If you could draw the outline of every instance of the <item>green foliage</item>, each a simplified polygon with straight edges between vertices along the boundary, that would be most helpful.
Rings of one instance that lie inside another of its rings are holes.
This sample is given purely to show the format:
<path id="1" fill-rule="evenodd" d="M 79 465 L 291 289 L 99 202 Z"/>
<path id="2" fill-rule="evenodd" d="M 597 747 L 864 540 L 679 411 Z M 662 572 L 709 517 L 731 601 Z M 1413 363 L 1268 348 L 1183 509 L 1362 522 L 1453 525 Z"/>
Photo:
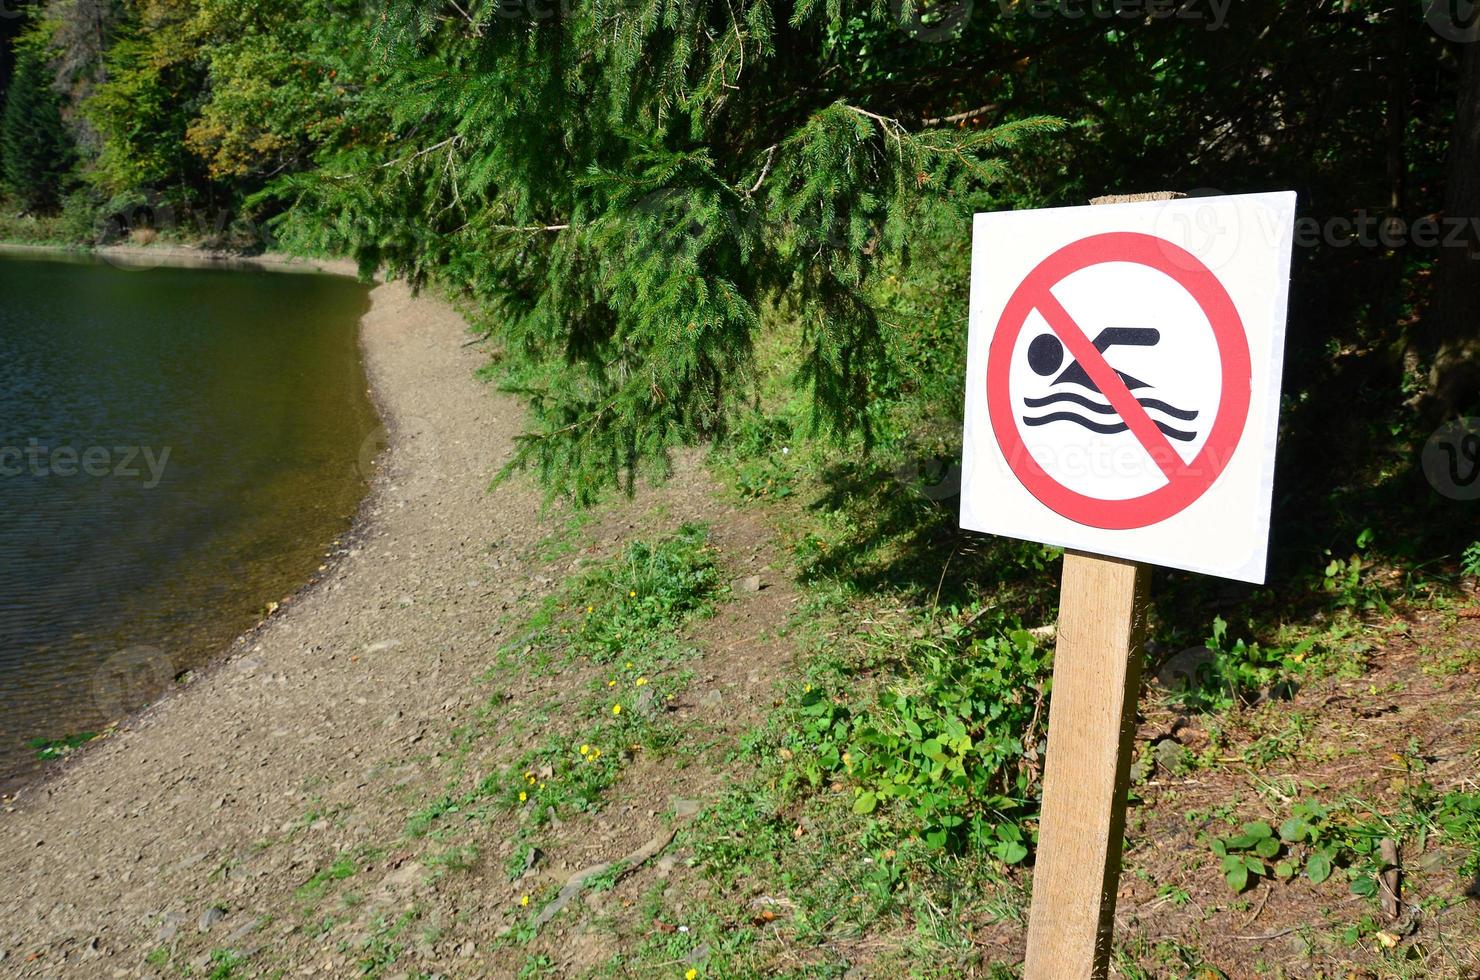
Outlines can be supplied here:
<path id="1" fill-rule="evenodd" d="M 574 603 L 585 607 L 571 643 L 574 653 L 604 664 L 661 641 L 688 618 L 709 613 L 722 587 L 705 526 L 686 523 L 673 534 L 655 542 L 637 541 L 629 545 L 617 561 L 604 564 L 581 578 L 573 590 Z"/>
<path id="2" fill-rule="evenodd" d="M 1172 698 L 1190 711 L 1213 712 L 1248 703 L 1260 696 L 1289 687 L 1291 677 L 1301 672 L 1301 664 L 1316 642 L 1313 637 L 1307 637 L 1288 649 L 1247 642 L 1241 638 L 1230 642 L 1227 622 L 1220 616 L 1214 619 L 1211 635 L 1206 639 L 1207 662 L 1198 664 L 1182 689 L 1173 694 Z"/>
<path id="3" fill-rule="evenodd" d="M 59 100 L 53 89 L 44 47 L 33 40 L 17 45 L 15 70 L 4 99 L 4 110 L 0 117 L 0 184 L 30 212 L 52 212 L 58 209 L 67 187 L 73 160 L 73 145 L 62 119 Z"/>
<path id="4" fill-rule="evenodd" d="M 209 80 L 209 95 L 188 124 L 185 145 L 207 164 L 210 178 L 252 188 L 271 174 L 308 167 L 317 148 L 356 138 L 367 122 L 358 106 L 358 90 L 371 78 L 365 66 L 371 39 L 359 5 L 343 0 L 324 3 L 301 0 L 196 0 L 189 30 L 198 45 L 200 63 Z"/>
<path id="5" fill-rule="evenodd" d="M 296 203 L 279 230 L 305 248 L 348 249 L 368 264 L 385 262 L 417 283 L 434 274 L 483 302 L 504 350 L 505 386 L 529 400 L 531 427 L 509 469 L 535 468 L 550 490 L 587 501 L 618 474 L 663 473 L 671 449 L 703 439 L 724 439 L 754 393 L 754 348 L 765 304 L 782 301 L 801 332 L 796 383 L 809 394 L 808 425 L 821 432 L 869 434 L 867 407 L 886 368 L 882 324 L 866 293 L 883 265 L 907 253 L 907 233 L 925 201 L 1002 175 L 996 155 L 1055 125 L 1037 118 L 970 130 L 924 127 L 876 110 L 867 87 L 890 70 L 856 71 L 859 53 L 888 51 L 896 30 L 881 5 L 797 6 L 754 0 L 733 6 L 708 0 L 691 4 L 601 2 L 561 11 L 536 24 L 490 3 L 471 5 L 463 18 L 433 19 L 421 4 L 394 4 L 379 35 L 389 75 L 382 103 L 391 139 L 381 146 L 351 145 L 324 156 L 322 174 L 282 181 L 275 193 Z M 834 80 L 812 87 L 819 72 Z"/>
<path id="6" fill-rule="evenodd" d="M 1289 817 L 1275 830 L 1267 822 L 1257 821 L 1244 824 L 1238 834 L 1211 839 L 1211 849 L 1221 859 L 1221 869 L 1234 892 L 1241 892 L 1259 877 L 1271 877 L 1285 882 L 1303 871 L 1312 883 L 1319 885 L 1329 878 L 1335 864 L 1344 854 L 1341 842 L 1337 840 L 1327 809 L 1314 802 L 1307 801 L 1295 804 Z"/>
<path id="7" fill-rule="evenodd" d="M 1466 548 L 1461 559 L 1461 566 L 1463 574 L 1471 576 L 1480 576 L 1480 541 L 1476 541 Z"/>
<path id="8" fill-rule="evenodd" d="M 331 884 L 351 877 L 359 870 L 355 860 L 351 855 L 340 855 L 330 864 L 318 870 L 296 890 L 296 895 L 300 900 L 311 903 L 316 902 L 322 897 Z"/>
<path id="9" fill-rule="evenodd" d="M 987 849 L 1010 865 L 1027 856 L 1027 837 L 1017 824 L 1030 812 L 1047 714 L 1045 705 L 1049 656 L 1026 630 L 1001 630 L 982 637 L 954 625 L 927 640 L 918 641 L 907 656 L 907 676 L 860 703 L 829 690 L 809 685 L 798 696 L 796 730 L 783 741 L 800 776 L 813 786 L 836 779 L 853 786 L 855 814 L 891 814 L 931 846 L 959 851 L 969 846 Z"/>
<path id="10" fill-rule="evenodd" d="M 28 742 L 29 747 L 35 750 L 37 759 L 44 761 L 58 759 L 70 754 L 78 748 L 98 737 L 98 733 L 83 732 L 65 736 L 58 739 L 37 738 Z"/>
<path id="11" fill-rule="evenodd" d="M 211 980 L 230 980 L 239 975 L 238 971 L 247 961 L 247 957 L 232 949 L 216 949 L 210 953 L 208 962 L 211 970 L 206 976 Z"/>
<path id="12" fill-rule="evenodd" d="M 1324 582 L 1326 591 L 1334 596 L 1338 608 L 1350 609 L 1355 612 L 1388 612 L 1388 606 L 1383 590 L 1372 581 L 1371 569 L 1364 565 L 1363 555 L 1371 545 L 1374 535 L 1370 528 L 1365 528 L 1356 538 L 1354 551 L 1345 559 L 1333 557 L 1329 548 L 1325 553 L 1330 559 L 1324 571 Z"/>
<path id="13" fill-rule="evenodd" d="M 199 165 L 191 155 L 183 151 L 187 129 L 202 81 L 197 48 L 189 31 L 190 5 L 184 0 L 159 0 L 136 5 L 132 22 L 106 53 L 104 80 L 81 107 L 82 114 L 101 137 L 101 149 L 87 171 L 88 180 L 107 197 L 128 193 L 147 194 L 159 188 L 171 188 L 181 206 L 197 197 Z"/>
<path id="14" fill-rule="evenodd" d="M 1313 884 L 1322 885 L 1340 869 L 1352 895 L 1373 899 L 1378 893 L 1377 876 L 1385 867 L 1379 855 L 1379 842 L 1386 837 L 1415 843 L 1419 850 L 1429 845 L 1457 847 L 1470 851 L 1468 858 L 1452 871 L 1463 881 L 1480 869 L 1480 794 L 1458 790 L 1438 796 L 1424 783 L 1406 793 L 1401 806 L 1383 808 L 1387 815 L 1379 815 L 1350 800 L 1334 806 L 1307 799 L 1294 803 L 1277 829 L 1262 820 L 1245 823 L 1237 834 L 1211 838 L 1209 843 L 1231 888 L 1238 893 L 1263 878 L 1284 882 L 1302 874 Z"/>

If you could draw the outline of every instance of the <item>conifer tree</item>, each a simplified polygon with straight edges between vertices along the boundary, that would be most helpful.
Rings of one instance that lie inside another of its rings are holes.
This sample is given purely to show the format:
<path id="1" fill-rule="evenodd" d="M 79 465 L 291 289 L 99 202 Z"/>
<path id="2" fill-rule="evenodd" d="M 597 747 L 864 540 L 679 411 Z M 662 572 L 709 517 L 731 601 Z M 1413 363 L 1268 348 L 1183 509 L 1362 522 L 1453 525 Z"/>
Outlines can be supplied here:
<path id="1" fill-rule="evenodd" d="M 724 437 L 738 411 L 753 401 L 753 347 L 766 306 L 780 303 L 801 327 L 800 374 L 817 430 L 868 438 L 873 387 L 888 373 L 881 326 L 868 292 L 883 263 L 906 256 L 909 230 L 924 200 L 980 186 L 1002 173 L 995 153 L 1056 124 L 1036 118 L 970 130 L 920 119 L 920 99 L 901 92 L 925 54 L 899 29 L 899 4 L 763 0 L 619 0 L 391 4 L 379 24 L 380 62 L 391 76 L 368 95 L 380 102 L 384 139 L 328 148 L 316 173 L 290 178 L 276 189 L 294 204 L 280 232 L 304 245 L 354 252 L 366 266 L 384 264 L 420 284 L 434 272 L 480 301 L 503 348 L 507 382 L 531 407 L 513 467 L 534 468 L 552 491 L 585 500 L 618 477 L 629 487 L 639 470 L 662 472 L 674 447 Z"/>
<path id="2" fill-rule="evenodd" d="M 0 118 L 0 182 L 29 211 L 42 212 L 54 210 L 59 204 L 73 160 L 71 143 L 61 115 L 58 98 L 52 88 L 46 62 L 35 44 L 23 43 L 18 46 L 15 69 Z"/>

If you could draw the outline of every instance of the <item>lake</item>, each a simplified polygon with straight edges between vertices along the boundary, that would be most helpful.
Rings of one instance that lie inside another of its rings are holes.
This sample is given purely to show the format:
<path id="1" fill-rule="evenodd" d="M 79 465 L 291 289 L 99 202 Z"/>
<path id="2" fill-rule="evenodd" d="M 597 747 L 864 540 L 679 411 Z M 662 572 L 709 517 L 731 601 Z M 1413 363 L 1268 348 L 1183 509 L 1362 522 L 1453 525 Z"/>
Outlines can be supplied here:
<path id="1" fill-rule="evenodd" d="M 240 269 L 124 269 L 96 260 L 37 260 L 0 257 L 0 783 L 36 769 L 40 741 L 100 730 L 176 684 L 313 575 L 335 538 L 348 529 L 364 493 L 374 452 L 383 442 L 359 355 L 356 324 L 368 307 L 368 287 L 346 278 Z"/>

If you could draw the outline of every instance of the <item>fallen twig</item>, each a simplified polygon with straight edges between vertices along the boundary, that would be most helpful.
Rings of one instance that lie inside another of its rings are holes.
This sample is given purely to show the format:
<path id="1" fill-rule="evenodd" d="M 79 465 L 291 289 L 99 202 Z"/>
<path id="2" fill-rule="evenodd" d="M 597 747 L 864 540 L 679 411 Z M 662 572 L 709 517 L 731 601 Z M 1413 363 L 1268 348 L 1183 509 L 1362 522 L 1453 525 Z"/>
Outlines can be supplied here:
<path id="1" fill-rule="evenodd" d="M 675 836 L 676 830 L 671 828 L 660 833 L 623 858 L 594 865 L 577 872 L 568 879 L 555 898 L 543 908 L 532 924 L 535 929 L 541 928 L 575 898 L 589 880 L 619 866 L 616 881 L 642 865 L 665 849 Z"/>
<path id="2" fill-rule="evenodd" d="M 1379 855 L 1384 866 L 1378 877 L 1382 909 L 1389 920 L 1397 919 L 1401 910 L 1400 891 L 1401 887 L 1400 858 L 1397 842 L 1390 838 L 1383 838 L 1379 845 Z"/>

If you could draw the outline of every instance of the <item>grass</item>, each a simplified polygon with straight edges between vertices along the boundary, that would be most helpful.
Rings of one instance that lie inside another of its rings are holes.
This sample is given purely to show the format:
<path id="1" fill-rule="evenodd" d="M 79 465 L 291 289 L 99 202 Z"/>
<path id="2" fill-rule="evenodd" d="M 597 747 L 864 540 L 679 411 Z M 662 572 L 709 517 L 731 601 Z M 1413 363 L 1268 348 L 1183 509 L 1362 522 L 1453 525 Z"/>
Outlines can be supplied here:
<path id="1" fill-rule="evenodd" d="M 341 855 L 329 865 L 316 871 L 308 880 L 297 889 L 296 896 L 305 904 L 315 904 L 320 901 L 331 885 L 352 877 L 358 869 L 355 859 L 348 855 Z"/>
<path id="2" fill-rule="evenodd" d="M 573 577 L 557 595 L 545 601 L 515 639 L 501 649 L 496 677 L 518 669 L 527 677 L 561 667 L 562 677 L 585 676 L 585 681 L 561 692 L 556 711 L 524 717 L 524 725 L 544 732 L 541 740 L 500 770 L 483 775 L 472 786 L 439 797 L 415 812 L 406 826 L 409 837 L 425 836 L 457 819 L 476 822 L 497 811 L 527 813 L 529 831 L 536 831 L 554 819 L 599 808 L 605 791 L 638 753 L 670 751 L 679 739 L 664 707 L 686 688 L 690 677 L 681 664 L 695 652 L 679 638 L 686 623 L 710 615 L 726 594 L 705 527 L 687 524 L 657 541 L 636 541 L 614 558 L 597 563 Z M 466 753 L 487 737 L 508 734 L 510 720 L 503 691 L 496 691 L 487 701 L 476 724 L 456 734 L 459 750 Z"/>
<path id="3" fill-rule="evenodd" d="M 918 976 L 1014 976 L 1012 954 L 992 962 L 990 937 L 1022 938 L 1030 877 L 1018 869 L 1032 854 L 1051 654 L 1032 628 L 1055 619 L 1055 549 L 960 534 L 951 505 L 933 497 L 932 466 L 899 466 L 901 439 L 872 463 L 845 462 L 798 436 L 783 394 L 779 412 L 741 427 L 737 448 L 712 460 L 740 504 L 762 507 L 788 547 L 805 596 L 795 627 L 800 666 L 765 724 L 742 739 L 731 760 L 746 776 L 680 836 L 702 876 L 679 900 L 648 900 L 632 942 L 604 966 L 604 975 L 642 975 L 707 947 L 712 975 L 841 975 L 861 961 L 845 951 L 866 940 L 869 968 Z M 1438 873 L 1444 882 L 1473 873 L 1480 847 L 1470 815 L 1477 796 L 1463 789 L 1433 790 L 1414 772 L 1400 797 L 1369 800 L 1259 774 L 1326 770 L 1356 749 L 1288 700 L 1308 685 L 1336 685 L 1366 677 L 1389 639 L 1374 627 L 1404 610 L 1449 608 L 1457 580 L 1452 570 L 1381 551 L 1378 536 L 1362 528 L 1345 548 L 1316 555 L 1283 594 L 1245 589 L 1209 604 L 1210 581 L 1175 574 L 1158 584 L 1148 676 L 1177 651 L 1200 646 L 1202 669 L 1156 706 L 1206 731 L 1205 743 L 1148 754 L 1141 772 L 1159 806 L 1177 806 L 1178 790 L 1160 788 L 1165 757 L 1175 779 L 1243 785 L 1202 813 L 1187 805 L 1188 826 L 1207 825 L 1204 856 L 1183 856 L 1181 877 L 1161 880 L 1129 858 L 1127 876 L 1139 870 L 1161 906 L 1247 919 L 1264 891 L 1318 878 L 1334 912 L 1305 925 L 1312 949 L 1324 953 L 1355 927 L 1347 901 L 1372 909 L 1375 845 L 1384 835 L 1470 857 Z M 1153 941 L 1127 930 L 1115 961 L 1125 976 L 1221 976 L 1195 935 Z M 1425 662 L 1424 671 L 1448 677 L 1469 669 L 1471 651 L 1457 650 Z M 1251 800 L 1267 807 L 1271 839 L 1240 840 Z M 1220 865 L 1229 854 L 1247 858 L 1239 885 L 1253 901 L 1238 898 Z M 751 900 L 757 893 L 778 900 L 776 917 L 759 919 Z M 1367 696 L 1402 695 L 1398 681 Z M 1187 610 L 1213 607 L 1200 626 Z M 682 934 L 663 928 L 681 917 L 689 928 Z"/>
<path id="4" fill-rule="evenodd" d="M 99 737 L 99 732 L 82 732 L 55 739 L 38 738 L 29 741 L 28 746 L 35 751 L 36 758 L 41 761 L 49 761 L 69 755 L 78 748 Z"/>

